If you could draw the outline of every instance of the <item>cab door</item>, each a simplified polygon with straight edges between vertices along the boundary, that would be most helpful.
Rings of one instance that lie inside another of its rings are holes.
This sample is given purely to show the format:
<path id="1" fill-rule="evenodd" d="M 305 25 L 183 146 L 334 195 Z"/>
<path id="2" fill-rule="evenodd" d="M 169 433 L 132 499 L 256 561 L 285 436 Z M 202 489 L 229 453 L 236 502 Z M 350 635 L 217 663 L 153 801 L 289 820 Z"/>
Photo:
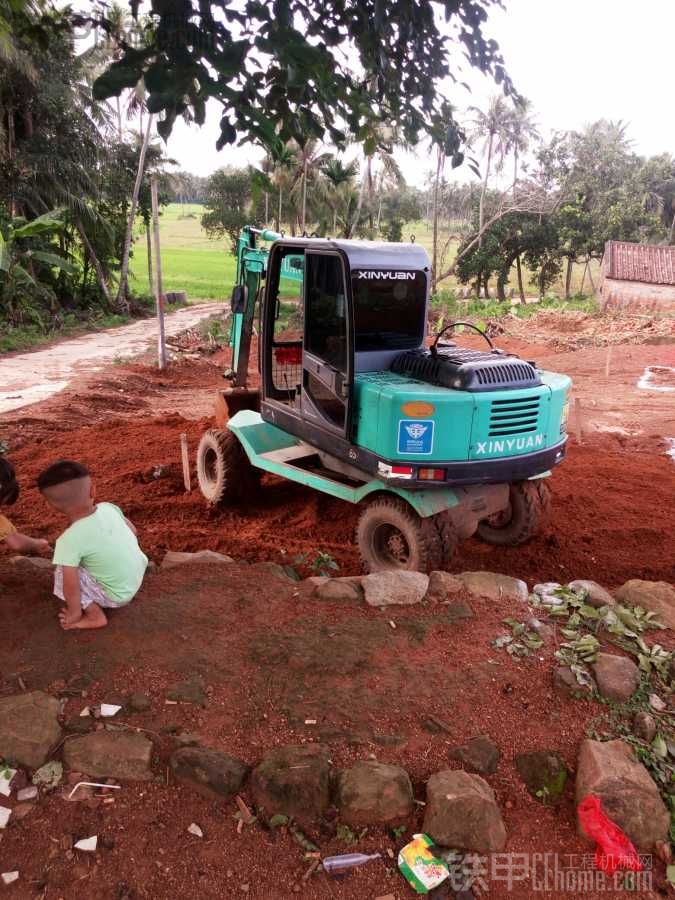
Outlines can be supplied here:
<path id="1" fill-rule="evenodd" d="M 347 292 L 348 281 L 343 257 L 335 251 L 313 251 L 308 248 L 305 252 L 303 369 L 302 376 L 301 409 L 304 419 L 322 428 L 343 436 L 349 436 L 350 425 L 351 393 L 353 380 L 352 323 L 351 308 Z"/>

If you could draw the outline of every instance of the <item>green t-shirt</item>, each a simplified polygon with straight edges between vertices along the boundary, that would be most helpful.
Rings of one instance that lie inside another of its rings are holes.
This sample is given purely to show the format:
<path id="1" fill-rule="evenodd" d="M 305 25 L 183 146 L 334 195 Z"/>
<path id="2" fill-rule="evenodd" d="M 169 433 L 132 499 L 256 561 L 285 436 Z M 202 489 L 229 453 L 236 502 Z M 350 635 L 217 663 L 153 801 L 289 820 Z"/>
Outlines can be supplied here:
<path id="1" fill-rule="evenodd" d="M 53 559 L 55 565 L 82 567 L 92 575 L 114 602 L 125 603 L 132 599 L 140 587 L 149 560 L 140 548 L 136 536 L 126 524 L 122 511 L 112 503 L 99 503 L 92 514 L 73 523 L 56 541 Z"/>

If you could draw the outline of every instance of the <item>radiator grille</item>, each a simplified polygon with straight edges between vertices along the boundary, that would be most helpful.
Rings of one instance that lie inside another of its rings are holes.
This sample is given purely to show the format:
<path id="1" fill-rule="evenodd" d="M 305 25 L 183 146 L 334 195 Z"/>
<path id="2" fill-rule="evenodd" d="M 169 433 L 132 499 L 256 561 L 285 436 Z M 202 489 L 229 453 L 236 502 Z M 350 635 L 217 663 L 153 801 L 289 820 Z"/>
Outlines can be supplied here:
<path id="1" fill-rule="evenodd" d="M 481 385 L 497 385 L 501 386 L 515 383 L 518 384 L 530 381 L 536 376 L 532 366 L 525 363 L 505 363 L 477 369 L 476 373 L 478 380 Z"/>
<path id="2" fill-rule="evenodd" d="M 496 437 L 517 434 L 525 434 L 537 431 L 537 426 L 540 407 L 540 397 L 519 398 L 521 399 L 494 400 L 491 405 L 489 437 Z"/>

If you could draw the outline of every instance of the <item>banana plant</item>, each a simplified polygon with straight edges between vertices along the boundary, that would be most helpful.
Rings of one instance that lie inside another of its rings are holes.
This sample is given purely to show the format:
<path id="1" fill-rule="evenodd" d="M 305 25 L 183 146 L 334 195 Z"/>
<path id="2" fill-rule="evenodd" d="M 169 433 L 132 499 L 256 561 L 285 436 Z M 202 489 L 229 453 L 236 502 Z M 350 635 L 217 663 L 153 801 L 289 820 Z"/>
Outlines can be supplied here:
<path id="1" fill-rule="evenodd" d="M 51 289 L 41 282 L 37 273 L 42 266 L 72 274 L 77 270 L 70 261 L 58 253 L 30 247 L 30 238 L 51 236 L 63 229 L 62 210 L 53 210 L 31 221 L 16 217 L 7 223 L 4 230 L 0 229 L 0 294 L 7 318 L 15 325 L 28 318 L 42 326 L 42 321 L 38 310 L 29 302 L 32 294 L 45 296 L 51 294 Z"/>

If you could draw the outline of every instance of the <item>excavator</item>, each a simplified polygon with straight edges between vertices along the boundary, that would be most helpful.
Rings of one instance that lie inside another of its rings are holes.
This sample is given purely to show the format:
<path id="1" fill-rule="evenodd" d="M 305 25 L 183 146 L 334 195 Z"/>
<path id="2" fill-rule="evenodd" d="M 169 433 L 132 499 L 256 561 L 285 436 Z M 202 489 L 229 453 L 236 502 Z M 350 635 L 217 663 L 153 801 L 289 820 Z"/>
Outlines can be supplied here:
<path id="1" fill-rule="evenodd" d="M 427 340 L 431 260 L 419 244 L 283 236 L 273 230 L 245 226 L 238 239 L 236 284 L 232 292 L 229 385 L 216 400 L 216 427 L 204 433 L 197 452 L 199 488 L 210 505 L 246 503 L 260 487 L 262 473 L 272 473 L 360 507 L 356 539 L 365 572 L 398 569 L 429 571 L 447 567 L 461 540 L 474 536 L 493 545 L 518 545 L 531 538 L 550 507 L 549 475 L 564 458 L 571 380 L 494 346 L 488 335 L 469 322 L 452 322 Z M 259 388 L 249 386 L 249 367 L 256 315 Z M 460 346 L 458 340 L 467 328 L 480 334 L 486 348 Z"/>

